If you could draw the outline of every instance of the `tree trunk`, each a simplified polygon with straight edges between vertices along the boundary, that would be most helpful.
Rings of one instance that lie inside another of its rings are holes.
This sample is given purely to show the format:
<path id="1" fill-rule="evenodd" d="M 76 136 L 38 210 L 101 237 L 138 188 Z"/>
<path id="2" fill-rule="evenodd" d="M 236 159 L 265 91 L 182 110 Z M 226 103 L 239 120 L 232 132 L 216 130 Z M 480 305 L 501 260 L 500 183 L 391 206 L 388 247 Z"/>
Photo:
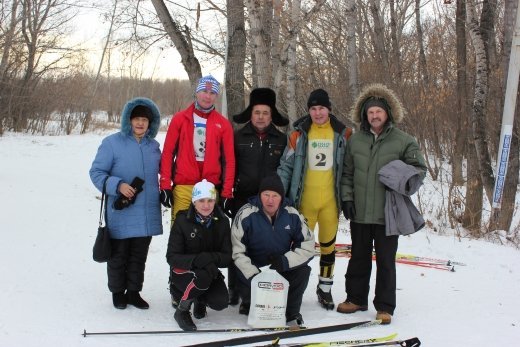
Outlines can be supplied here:
<path id="1" fill-rule="evenodd" d="M 258 84 L 254 87 L 272 87 L 272 70 L 270 62 L 271 60 L 271 44 L 270 35 L 272 30 L 272 1 L 262 0 L 245 0 L 245 3 L 248 9 L 251 28 L 250 33 L 254 52 L 257 75 L 256 78 Z M 269 13 L 271 17 L 268 17 Z"/>
<path id="2" fill-rule="evenodd" d="M 518 4 L 518 0 L 505 0 L 504 37 L 504 46 L 502 60 L 502 71 L 504 71 L 504 84 L 503 89 L 505 95 L 510 58 Z M 517 187 L 519 178 L 518 174 L 520 169 L 519 156 L 519 142 L 518 137 L 520 110 L 518 106 L 520 102 L 520 93 L 517 93 L 517 99 L 513 124 L 512 138 L 510 147 L 509 160 L 504 187 Z M 515 208 L 516 194 L 516 189 L 506 188 L 503 191 L 501 207 L 500 211 L 496 211 L 492 214 L 492 218 L 490 224 L 490 230 L 502 230 L 511 231 L 511 224 Z"/>
<path id="3" fill-rule="evenodd" d="M 463 161 L 467 138 L 467 97 L 468 99 L 467 90 L 466 59 L 466 50 L 465 9 L 465 0 L 457 0 L 456 17 L 456 40 L 457 62 L 457 119 L 455 133 L 455 144 L 452 156 L 452 179 L 454 185 L 461 186 L 464 184 L 463 171 Z"/>
<path id="4" fill-rule="evenodd" d="M 389 63 L 388 54 L 385 47 L 384 31 L 383 22 L 380 12 L 380 4 L 379 0 L 370 0 L 370 10 L 372 14 L 373 20 L 373 41 L 375 53 L 378 60 L 381 65 L 382 80 L 386 83 L 390 82 L 389 67 Z"/>
<path id="5" fill-rule="evenodd" d="M 80 133 L 85 134 L 90 124 L 92 117 L 92 107 L 96 94 L 98 86 L 104 59 L 106 53 L 111 39 L 111 36 L 117 9 L 118 0 L 114 0 L 114 4 L 111 17 L 111 21 L 102 54 L 99 64 L 97 73 L 95 79 L 93 88 L 89 99 L 84 118 L 82 124 Z"/>
<path id="6" fill-rule="evenodd" d="M 473 143 L 473 139 L 469 134 L 468 139 L 469 144 L 467 154 L 467 186 L 466 201 L 464 213 L 462 220 L 462 226 L 468 230 L 475 237 L 479 237 L 481 234 L 481 223 L 483 203 L 483 189 L 478 160 L 475 147 Z"/>
<path id="7" fill-rule="evenodd" d="M 393 64 L 395 71 L 395 78 L 393 78 L 394 82 L 396 80 L 400 84 L 402 80 L 402 73 L 400 52 L 397 31 L 398 33 L 397 24 L 397 17 L 395 7 L 395 0 L 389 0 L 390 14 L 390 33 L 392 45 Z"/>
<path id="8" fill-rule="evenodd" d="M 422 81 L 425 88 L 429 86 L 429 78 L 425 53 L 424 46 L 423 32 L 422 29 L 420 11 L 420 4 L 421 0 L 415 0 L 415 13 L 417 36 L 417 41 L 419 48 L 419 69 Z"/>
<path id="9" fill-rule="evenodd" d="M 349 86 L 351 101 L 359 95 L 359 63 L 357 54 L 356 41 L 357 15 L 357 11 L 356 0 L 346 0 L 347 31 L 346 35 L 347 55 L 347 61 L 346 63 L 348 67 L 349 77 Z"/>
<path id="10" fill-rule="evenodd" d="M 201 67 L 199 62 L 195 55 L 189 34 L 188 32 L 185 37 L 178 24 L 172 18 L 163 0 L 151 0 L 151 1 L 164 28 L 180 55 L 182 63 L 188 75 L 191 84 L 194 91 L 198 80 L 202 75 Z"/>
<path id="11" fill-rule="evenodd" d="M 19 1 L 17 0 L 13 0 L 11 7 L 11 15 L 9 24 L 8 29 L 5 33 L 3 40 L 3 48 L 2 57 L 0 61 L 0 107 L 2 110 L 6 110 L 10 108 L 8 104 L 7 99 L 4 95 L 5 86 L 7 85 L 7 76 L 8 66 L 11 49 L 14 39 L 15 35 L 15 31 L 18 23 L 17 17 L 17 13 Z M 4 131 L 3 128 L 4 118 L 6 118 L 6 112 L 0 112 L 0 136 L 2 136 Z"/>
<path id="12" fill-rule="evenodd" d="M 296 119 L 297 115 L 296 96 L 296 55 L 297 35 L 292 35 L 289 39 L 289 45 L 287 53 L 288 57 L 287 68 L 287 100 L 288 104 L 287 111 L 289 119 Z M 301 0 L 293 0 L 292 4 L 291 13 L 291 27 L 296 27 L 298 22 L 300 21 L 301 5 Z"/>
<path id="13" fill-rule="evenodd" d="M 227 110 L 228 118 L 241 112 L 244 108 L 244 71 L 246 48 L 245 19 L 244 12 L 244 0 L 227 0 L 227 26 L 228 30 L 227 49 L 226 72 L 226 77 L 225 84 L 226 88 Z"/>
<path id="14" fill-rule="evenodd" d="M 489 88 L 488 83 L 488 67 L 487 56 L 484 43 L 477 19 L 474 0 L 467 0 L 466 5 L 467 24 L 474 49 L 476 65 L 475 84 L 471 116 L 474 144 L 478 161 L 482 183 L 486 193 L 487 198 L 491 203 L 494 184 L 494 175 L 488 145 L 488 136 L 486 129 L 485 115 Z"/>

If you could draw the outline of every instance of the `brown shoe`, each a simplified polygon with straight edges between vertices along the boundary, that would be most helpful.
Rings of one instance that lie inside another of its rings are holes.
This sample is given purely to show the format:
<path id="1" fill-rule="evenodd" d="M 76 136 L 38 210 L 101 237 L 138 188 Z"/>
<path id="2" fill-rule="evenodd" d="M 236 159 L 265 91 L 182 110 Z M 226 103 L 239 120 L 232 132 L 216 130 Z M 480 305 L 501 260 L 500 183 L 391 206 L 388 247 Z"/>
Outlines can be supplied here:
<path id="1" fill-rule="evenodd" d="M 391 323 L 392 317 L 392 315 L 386 312 L 382 311 L 378 311 L 376 316 L 376 320 L 381 320 L 381 324 L 382 324 L 386 325 Z"/>
<path id="2" fill-rule="evenodd" d="M 352 313 L 359 311 L 367 311 L 368 307 L 369 306 L 363 305 L 359 305 L 352 303 L 348 301 L 344 301 L 346 302 L 340 303 L 337 307 L 337 312 L 349 314 Z"/>

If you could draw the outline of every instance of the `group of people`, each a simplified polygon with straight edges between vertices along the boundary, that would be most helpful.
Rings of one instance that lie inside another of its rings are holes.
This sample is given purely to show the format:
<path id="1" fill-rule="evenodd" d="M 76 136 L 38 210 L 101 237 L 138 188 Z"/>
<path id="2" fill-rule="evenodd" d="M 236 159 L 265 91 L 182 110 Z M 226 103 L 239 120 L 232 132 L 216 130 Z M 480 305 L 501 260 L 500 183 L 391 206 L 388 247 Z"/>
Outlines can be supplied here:
<path id="1" fill-rule="evenodd" d="M 319 225 L 318 238 L 320 253 L 318 283 L 316 289 L 318 302 L 328 311 L 336 306 L 332 296 L 335 259 L 335 245 L 340 213 L 351 222 L 352 253 L 345 276 L 346 300 L 337 306 L 338 313 L 350 313 L 367 310 L 373 250 L 376 254 L 377 273 L 374 306 L 383 324 L 390 324 L 396 305 L 396 278 L 395 259 L 399 235 L 387 235 L 385 213 L 386 193 L 392 189 L 380 182 L 378 172 L 390 162 L 397 160 L 412 168 L 420 177 L 424 177 L 426 169 L 423 157 L 414 138 L 394 126 L 404 118 L 404 110 L 396 95 L 383 84 L 368 85 L 356 100 L 350 116 L 360 129 L 355 132 L 331 113 L 332 104 L 326 91 L 319 88 L 310 93 L 307 104 L 308 114 L 297 120 L 288 136 L 277 128 L 289 125 L 289 120 L 276 109 L 276 92 L 266 87 L 251 90 L 248 108 L 232 118 L 235 123 L 244 125 L 234 132 L 230 121 L 215 109 L 215 101 L 220 92 L 220 84 L 213 76 L 205 76 L 199 80 L 195 90 L 195 100 L 188 108 L 175 114 L 170 123 L 161 153 L 159 143 L 154 139 L 160 126 L 160 114 L 156 105 L 148 98 L 135 98 L 126 104 L 121 115 L 121 131 L 103 139 L 90 170 L 91 181 L 101 191 L 105 185 L 109 205 L 107 223 L 112 240 L 112 257 L 107 263 L 108 284 L 115 308 L 123 309 L 130 305 L 143 309 L 150 307 L 140 295 L 143 285 L 145 264 L 152 235 L 162 235 L 161 206 L 171 208 L 172 220 L 166 256 L 170 269 L 169 279 L 174 318 L 182 330 L 197 330 L 192 318 L 201 319 L 207 315 L 207 307 L 217 311 L 240 303 L 239 314 L 249 315 L 251 301 L 251 281 L 266 266 L 275 270 L 289 282 L 286 316 L 287 325 L 302 325 L 301 305 L 311 272 L 309 264 L 315 254 L 315 227 Z M 123 196 L 131 202 L 122 208 L 114 202 Z M 227 268 L 227 284 L 223 273 L 221 268 Z M 141 185 L 132 184 L 137 179 L 145 182 Z"/>

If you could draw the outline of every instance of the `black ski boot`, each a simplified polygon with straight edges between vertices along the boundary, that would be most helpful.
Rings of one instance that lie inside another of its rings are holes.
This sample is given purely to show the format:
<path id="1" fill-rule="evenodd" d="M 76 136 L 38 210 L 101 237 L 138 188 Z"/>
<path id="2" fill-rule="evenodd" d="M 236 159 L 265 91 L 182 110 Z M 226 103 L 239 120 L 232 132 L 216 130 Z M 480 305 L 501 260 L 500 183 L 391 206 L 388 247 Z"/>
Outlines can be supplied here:
<path id="1" fill-rule="evenodd" d="M 195 299 L 194 302 L 193 312 L 193 316 L 197 319 L 201 319 L 205 317 L 207 314 L 206 304 L 204 301 L 197 299 Z"/>
<path id="2" fill-rule="evenodd" d="M 323 291 L 318 285 L 317 289 L 316 294 L 317 292 L 318 301 L 326 310 L 330 310 L 334 309 L 335 304 L 334 304 L 332 296 L 330 291 L 328 292 Z"/>
<path id="3" fill-rule="evenodd" d="M 174 317 L 180 328 L 185 331 L 194 331 L 198 329 L 192 320 L 190 310 L 191 304 L 193 300 L 181 300 L 175 312 Z"/>
<path id="4" fill-rule="evenodd" d="M 232 289 L 230 287 L 229 292 L 229 299 L 228 304 L 232 306 L 236 306 L 239 302 L 239 295 L 238 290 Z"/>
<path id="5" fill-rule="evenodd" d="M 149 309 L 149 305 L 146 301 L 142 299 L 138 291 L 127 291 L 127 300 L 128 304 L 135 306 L 136 308 L 143 309 Z"/>
<path id="6" fill-rule="evenodd" d="M 115 308 L 120 309 L 125 309 L 127 306 L 127 297 L 126 297 L 124 292 L 121 292 L 117 293 L 112 293 L 113 304 Z"/>
<path id="7" fill-rule="evenodd" d="M 250 307 L 250 302 L 245 302 L 243 300 L 239 307 L 239 314 L 248 315 L 249 315 Z"/>

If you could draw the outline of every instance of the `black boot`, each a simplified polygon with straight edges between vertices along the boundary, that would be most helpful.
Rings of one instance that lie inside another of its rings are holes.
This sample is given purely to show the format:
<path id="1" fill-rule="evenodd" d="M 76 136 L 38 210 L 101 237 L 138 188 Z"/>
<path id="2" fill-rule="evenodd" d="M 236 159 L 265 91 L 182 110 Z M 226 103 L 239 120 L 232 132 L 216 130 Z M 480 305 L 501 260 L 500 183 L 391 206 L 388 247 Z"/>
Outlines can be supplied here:
<path id="1" fill-rule="evenodd" d="M 250 304 L 251 303 L 242 301 L 242 302 L 239 307 L 239 314 L 248 315 L 250 310 Z"/>
<path id="2" fill-rule="evenodd" d="M 193 322 L 190 311 L 190 307 L 193 300 L 181 300 L 175 312 L 174 317 L 180 328 L 185 331 L 194 331 L 198 329 Z"/>
<path id="3" fill-rule="evenodd" d="M 142 299 L 138 291 L 128 291 L 127 294 L 127 300 L 128 304 L 130 304 L 140 309 L 149 309 L 149 305 L 146 301 Z"/>
<path id="4" fill-rule="evenodd" d="M 127 306 L 127 297 L 126 297 L 124 292 L 121 292 L 117 293 L 112 293 L 113 303 L 114 307 L 118 309 L 125 309 Z"/>
<path id="5" fill-rule="evenodd" d="M 196 319 L 200 319 L 204 318 L 207 314 L 206 304 L 204 301 L 196 299 L 195 301 L 194 299 L 193 315 Z"/>
<path id="6" fill-rule="evenodd" d="M 232 306 L 234 306 L 238 304 L 239 302 L 239 294 L 237 290 L 229 288 L 229 299 L 228 304 Z"/>

